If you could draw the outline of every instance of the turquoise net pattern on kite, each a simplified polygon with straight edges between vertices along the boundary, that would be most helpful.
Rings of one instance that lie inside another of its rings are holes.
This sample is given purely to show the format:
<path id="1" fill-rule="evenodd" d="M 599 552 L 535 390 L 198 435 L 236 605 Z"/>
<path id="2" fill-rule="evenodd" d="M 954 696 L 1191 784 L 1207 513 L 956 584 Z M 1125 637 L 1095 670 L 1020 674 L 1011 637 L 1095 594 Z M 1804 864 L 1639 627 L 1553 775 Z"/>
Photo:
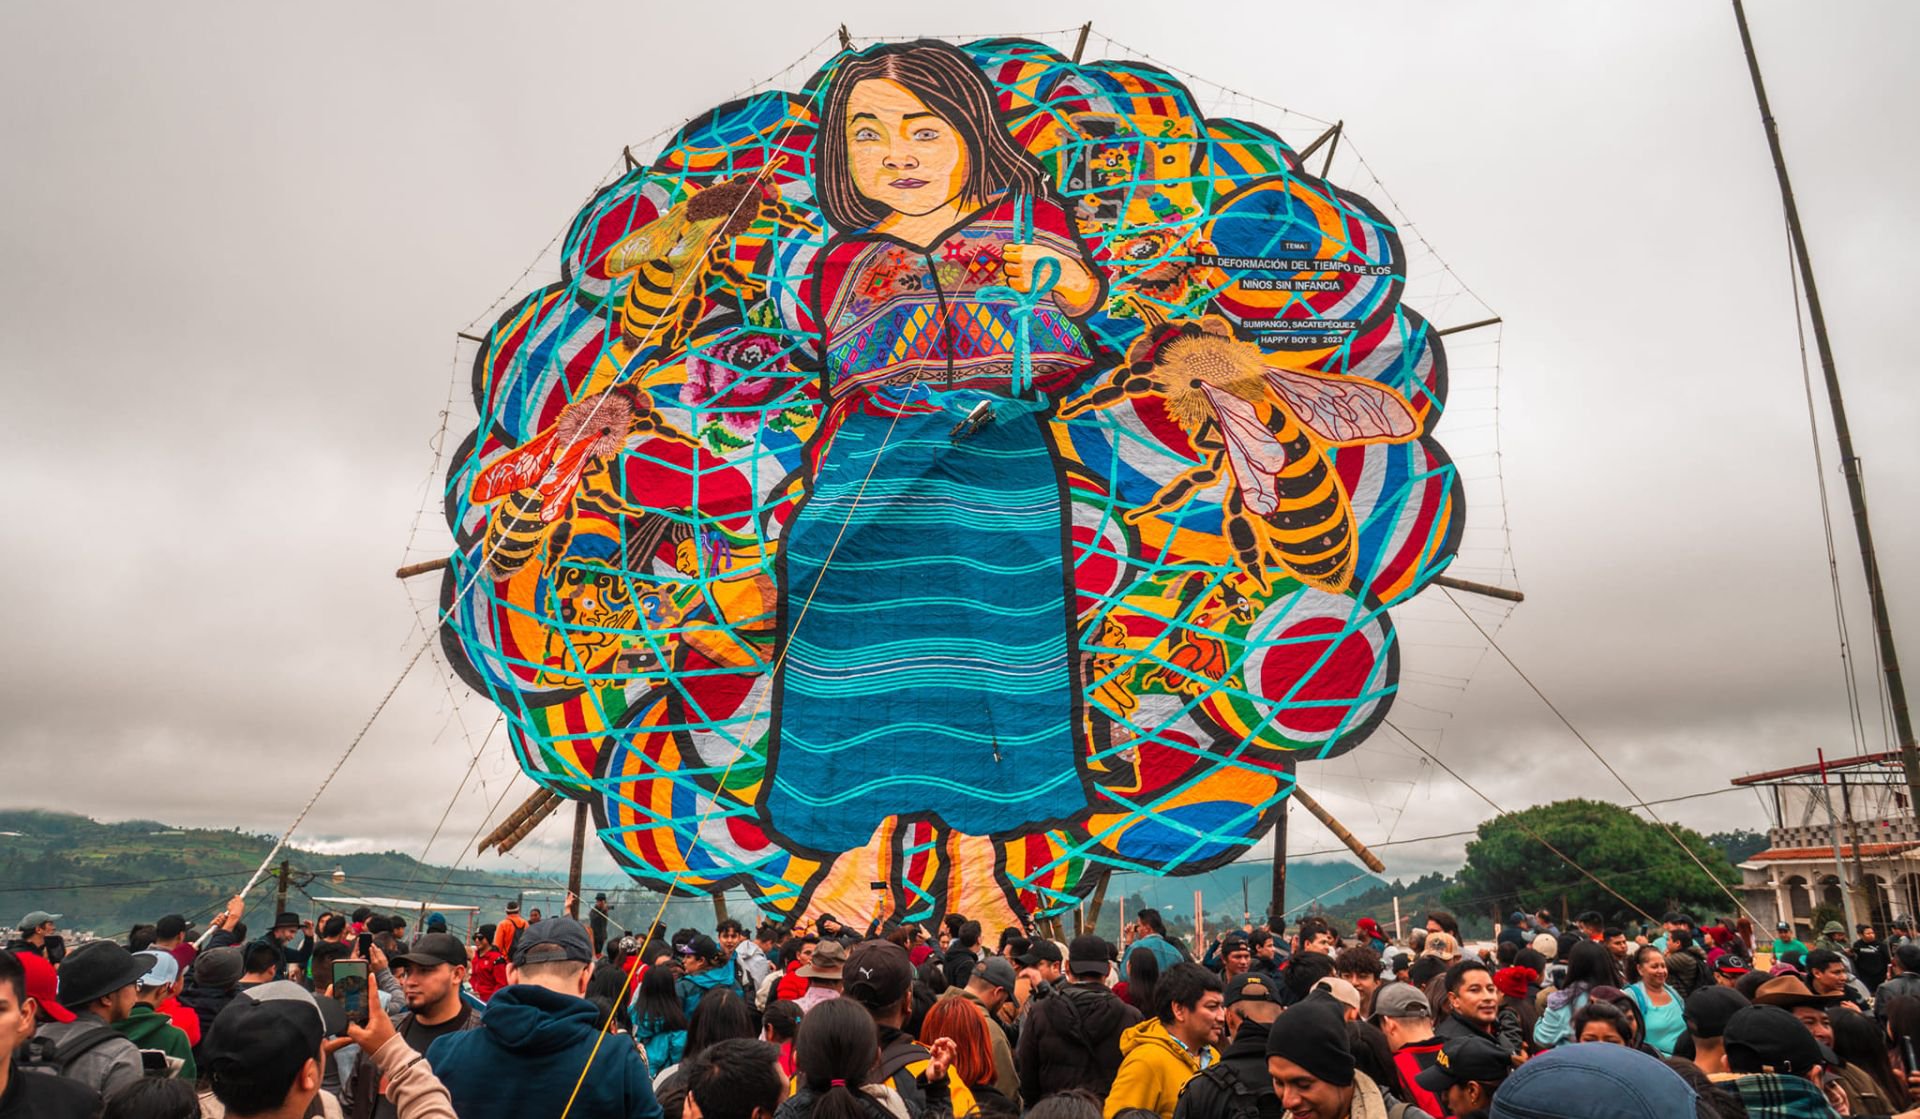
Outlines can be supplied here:
<path id="1" fill-rule="evenodd" d="M 915 43 L 840 55 L 797 93 L 767 92 L 710 111 L 587 203 L 564 237 L 562 278 L 512 305 L 485 336 L 472 381 L 480 422 L 449 468 L 445 511 L 459 545 L 443 587 L 443 642 L 460 675 L 502 709 L 522 768 L 545 787 L 591 803 L 600 840 L 636 880 L 698 893 L 742 886 L 767 913 L 888 911 L 919 919 L 996 897 L 1024 913 L 1070 909 L 1106 871 L 1199 872 L 1243 855 L 1280 812 L 1298 763 L 1351 750 L 1383 719 L 1395 693 L 1400 649 L 1388 614 L 1452 560 L 1466 515 L 1461 481 L 1434 435 L 1448 389 L 1441 341 L 1402 299 L 1406 267 L 1396 230 L 1365 200 L 1311 175 L 1281 138 L 1251 122 L 1205 117 L 1173 74 L 1135 62 L 1074 63 L 1040 43 L 991 39 L 959 48 L 991 94 L 999 127 L 1045 176 L 1047 194 L 1008 203 L 917 255 L 832 223 L 814 194 L 836 73 L 862 57 L 953 48 Z M 1022 303 L 1008 287 L 1005 246 L 1050 244 L 1098 277 L 1096 306 Z M 824 746 L 782 740 L 782 727 L 864 727 Z M 857 830 L 879 802 L 887 813 L 864 844 L 820 842 Z M 779 797 L 782 756 L 806 787 Z M 982 400 L 994 418 L 950 435 Z M 800 662 L 833 684 L 795 687 Z M 813 577 L 786 581 L 789 546 Z"/>

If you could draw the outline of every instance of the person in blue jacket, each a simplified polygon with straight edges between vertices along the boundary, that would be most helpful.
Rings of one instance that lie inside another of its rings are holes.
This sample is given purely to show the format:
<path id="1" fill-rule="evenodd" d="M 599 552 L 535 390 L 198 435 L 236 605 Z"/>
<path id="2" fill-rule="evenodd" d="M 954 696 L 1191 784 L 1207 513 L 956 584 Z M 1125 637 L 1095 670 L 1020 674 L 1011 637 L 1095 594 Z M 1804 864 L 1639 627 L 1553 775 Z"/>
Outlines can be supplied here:
<path id="1" fill-rule="evenodd" d="M 631 1119 L 661 1119 L 663 1111 L 654 1094 L 646 1061 L 632 1044 L 614 1041 L 598 1044 L 602 1011 L 584 997 L 591 975 L 592 943 L 586 928 L 571 918 L 555 916 L 527 928 L 517 937 L 508 967 L 509 983 L 490 999 L 480 1028 L 440 1037 L 426 1051 L 429 1065 L 448 1090 L 456 1112 L 465 1119 L 558 1119 L 572 1099 L 571 1115 Z"/>
<path id="2" fill-rule="evenodd" d="M 737 991 L 736 970 L 730 955 L 710 937 L 701 934 L 687 942 L 680 950 L 684 973 L 678 982 L 677 990 L 682 1000 L 684 1012 L 690 1020 L 701 999 L 710 991 L 720 987 L 734 986 Z"/>

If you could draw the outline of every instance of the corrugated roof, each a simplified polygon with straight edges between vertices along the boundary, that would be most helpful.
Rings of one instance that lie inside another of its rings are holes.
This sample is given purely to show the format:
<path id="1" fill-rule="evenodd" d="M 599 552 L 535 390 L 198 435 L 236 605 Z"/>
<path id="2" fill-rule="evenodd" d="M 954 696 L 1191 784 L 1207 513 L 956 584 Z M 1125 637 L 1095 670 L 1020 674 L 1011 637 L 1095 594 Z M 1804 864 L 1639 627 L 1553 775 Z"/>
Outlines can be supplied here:
<path id="1" fill-rule="evenodd" d="M 1769 848 L 1748 857 L 1745 862 L 1830 861 L 1834 858 L 1834 847 L 1830 845 L 1817 846 Z M 1858 857 L 1863 858 L 1883 858 L 1920 848 L 1920 842 L 1868 843 L 1859 846 Z M 1844 844 L 1840 846 L 1841 856 L 1848 859 L 1855 857 L 1854 845 Z"/>

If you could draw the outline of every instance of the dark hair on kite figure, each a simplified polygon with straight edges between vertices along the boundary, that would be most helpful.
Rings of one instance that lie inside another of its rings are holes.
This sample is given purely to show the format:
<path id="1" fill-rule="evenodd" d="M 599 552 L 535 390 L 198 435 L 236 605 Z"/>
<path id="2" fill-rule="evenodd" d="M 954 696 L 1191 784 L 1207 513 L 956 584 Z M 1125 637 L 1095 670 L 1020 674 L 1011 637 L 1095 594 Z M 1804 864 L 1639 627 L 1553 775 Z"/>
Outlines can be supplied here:
<path id="1" fill-rule="evenodd" d="M 979 68 L 963 51 L 943 42 L 924 40 L 874 48 L 844 62 L 831 79 L 816 145 L 816 201 L 834 227 L 843 230 L 868 228 L 889 215 L 890 208 L 860 192 L 851 169 L 848 151 L 848 105 L 853 89 L 864 80 L 886 80 L 898 83 L 954 129 L 967 154 L 967 167 L 959 198 L 963 206 L 975 208 L 1005 189 L 1032 199 L 1045 191 L 1048 177 L 1041 165 L 1014 141 L 1000 120 L 991 86 Z"/>

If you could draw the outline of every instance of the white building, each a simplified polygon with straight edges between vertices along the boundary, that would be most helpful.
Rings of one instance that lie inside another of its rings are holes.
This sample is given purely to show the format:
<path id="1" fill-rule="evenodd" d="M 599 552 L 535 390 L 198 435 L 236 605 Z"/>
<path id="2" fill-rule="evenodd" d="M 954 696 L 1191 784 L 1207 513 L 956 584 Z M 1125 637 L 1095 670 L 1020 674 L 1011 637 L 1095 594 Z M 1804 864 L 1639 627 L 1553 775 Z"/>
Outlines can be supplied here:
<path id="1" fill-rule="evenodd" d="M 1810 942 L 1820 932 L 1810 924 L 1814 907 L 1825 904 L 1854 915 L 1855 924 L 1871 922 L 1883 930 L 1891 917 L 1920 915 L 1920 825 L 1910 804 L 1898 752 L 1845 758 L 1734 778 L 1733 785 L 1755 787 L 1768 802 L 1775 824 L 1768 830 L 1769 846 L 1740 864 L 1744 900 L 1759 924 L 1755 933 L 1765 938 L 1779 919 L 1791 920 L 1798 935 Z M 1852 906 L 1846 905 L 1849 883 Z"/>

